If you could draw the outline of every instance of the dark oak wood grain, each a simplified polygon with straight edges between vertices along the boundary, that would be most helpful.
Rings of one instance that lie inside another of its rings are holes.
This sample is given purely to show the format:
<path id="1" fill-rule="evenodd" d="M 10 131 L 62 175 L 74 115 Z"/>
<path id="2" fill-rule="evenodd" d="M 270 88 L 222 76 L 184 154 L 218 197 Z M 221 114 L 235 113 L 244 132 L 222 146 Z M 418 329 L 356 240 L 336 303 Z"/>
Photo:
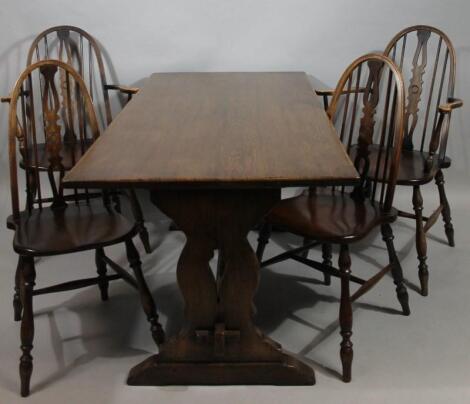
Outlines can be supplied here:
<path id="1" fill-rule="evenodd" d="M 64 179 L 69 185 L 88 184 L 155 187 L 161 186 L 250 187 L 275 187 L 302 184 L 347 182 L 357 178 L 357 173 L 338 140 L 335 131 L 318 102 L 304 73 L 168 73 L 151 75 L 143 88 L 114 120 L 102 137 Z"/>

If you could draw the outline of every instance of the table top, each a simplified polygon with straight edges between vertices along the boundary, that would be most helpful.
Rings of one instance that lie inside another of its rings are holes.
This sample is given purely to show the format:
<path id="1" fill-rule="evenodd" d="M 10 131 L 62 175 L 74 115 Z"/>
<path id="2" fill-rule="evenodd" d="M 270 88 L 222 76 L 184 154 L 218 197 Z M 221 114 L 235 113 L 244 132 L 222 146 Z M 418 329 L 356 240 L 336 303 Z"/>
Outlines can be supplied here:
<path id="1" fill-rule="evenodd" d="M 170 187 L 204 187 L 211 188 L 278 187 L 355 182 L 358 175 L 327 116 L 313 91 L 305 73 L 301 72 L 257 73 L 157 73 L 148 78 L 140 92 L 133 98 L 71 171 L 63 178 L 66 187 Z"/>

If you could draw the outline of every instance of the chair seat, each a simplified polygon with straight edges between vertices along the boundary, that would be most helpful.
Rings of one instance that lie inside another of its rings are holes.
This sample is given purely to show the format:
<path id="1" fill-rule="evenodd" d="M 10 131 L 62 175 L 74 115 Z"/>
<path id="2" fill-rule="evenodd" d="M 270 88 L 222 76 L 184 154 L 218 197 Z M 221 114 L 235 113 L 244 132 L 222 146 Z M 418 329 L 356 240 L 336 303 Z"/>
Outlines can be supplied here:
<path id="1" fill-rule="evenodd" d="M 123 216 L 115 211 L 90 205 L 75 205 L 69 204 L 67 208 L 59 211 L 54 211 L 48 207 L 41 209 L 34 209 L 30 214 L 26 211 L 21 213 L 20 218 L 15 224 L 15 234 L 13 244 L 14 250 L 21 255 L 29 255 L 38 256 L 62 254 L 96 248 L 121 242 L 135 231 L 135 225 Z"/>
<path id="2" fill-rule="evenodd" d="M 338 192 L 333 194 L 302 195 L 280 201 L 268 215 L 266 219 L 268 223 L 285 229 L 295 234 L 315 240 L 336 243 L 352 242 L 364 237 L 377 225 L 395 220 L 396 216 L 395 210 L 390 214 L 385 216 L 378 204 L 368 200 L 357 202 L 352 199 L 349 194 L 342 194 Z"/>
<path id="3" fill-rule="evenodd" d="M 65 171 L 69 171 L 78 161 L 81 157 L 93 143 L 93 139 L 86 139 L 83 143 L 83 150 L 80 142 L 78 140 L 75 144 L 64 142 L 62 144 L 61 154 L 62 159 L 61 161 Z M 34 164 L 35 160 L 33 155 L 30 159 L 30 166 L 33 164 L 37 166 L 40 170 L 47 171 L 50 164 L 49 158 L 50 156 L 45 143 L 38 143 L 37 146 L 38 160 L 37 158 L 38 164 Z M 25 164 L 22 160 L 19 165 L 23 168 L 25 168 Z"/>
<path id="4" fill-rule="evenodd" d="M 433 180 L 439 168 L 437 164 L 434 165 L 431 170 L 427 171 L 425 169 L 427 159 L 430 153 L 417 151 L 408 151 L 404 150 L 401 155 L 399 170 L 397 181 L 397 185 L 423 185 Z M 379 153 L 379 147 L 373 144 L 369 149 L 370 153 L 369 157 L 370 161 L 371 172 L 375 173 L 376 166 Z M 440 165 L 441 168 L 448 168 L 451 164 L 451 159 L 446 157 Z M 356 155 L 357 146 L 353 146 L 350 154 L 353 161 Z M 381 158 L 381 165 L 383 165 L 385 160 L 383 156 Z"/>

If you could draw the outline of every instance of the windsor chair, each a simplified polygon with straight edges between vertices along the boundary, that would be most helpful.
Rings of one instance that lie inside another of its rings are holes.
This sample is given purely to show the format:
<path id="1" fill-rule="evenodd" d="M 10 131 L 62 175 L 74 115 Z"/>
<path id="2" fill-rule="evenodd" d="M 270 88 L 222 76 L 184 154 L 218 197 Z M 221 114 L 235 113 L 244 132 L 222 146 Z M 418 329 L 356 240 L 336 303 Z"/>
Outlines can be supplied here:
<path id="1" fill-rule="evenodd" d="M 155 305 L 143 275 L 139 254 L 132 240 L 138 233 L 138 226 L 115 210 L 109 199 L 109 192 L 100 192 L 101 199 L 93 198 L 93 190 L 76 188 L 66 193 L 62 184 L 63 174 L 77 162 L 100 133 L 92 101 L 82 78 L 70 65 L 56 60 L 38 61 L 27 67 L 17 81 L 10 95 L 9 116 L 9 149 L 12 214 L 8 220 L 9 227 L 15 230 L 13 249 L 19 256 L 15 280 L 14 312 L 16 321 L 21 321 L 21 357 L 20 362 L 21 396 L 29 396 L 33 362 L 31 354 L 34 332 L 33 296 L 75 289 L 98 284 L 102 300 L 108 300 L 108 285 L 111 280 L 122 279 L 138 290 L 155 342 L 160 345 L 164 340 L 164 334 L 156 313 Z M 98 277 L 81 279 L 38 289 L 34 288 L 36 279 L 35 258 L 94 250 Z M 18 174 L 18 166 L 23 167 L 29 176 L 35 179 L 36 193 L 27 193 L 25 210 L 21 210 Z M 107 256 L 104 247 L 124 242 L 128 260 L 134 276 Z M 107 267 L 113 269 L 117 273 L 107 275 Z"/>
<path id="2" fill-rule="evenodd" d="M 352 303 L 376 285 L 388 271 L 392 273 L 397 295 L 404 315 L 409 315 L 408 293 L 404 284 L 402 270 L 394 247 L 391 223 L 397 218 L 397 211 L 392 207 L 399 166 L 403 135 L 404 105 L 404 86 L 398 67 L 388 58 L 379 54 L 369 54 L 356 59 L 345 71 L 339 81 L 327 111 L 328 116 L 336 126 L 340 139 L 359 173 L 361 180 L 357 186 L 311 187 L 308 193 L 280 201 L 265 218 L 260 232 L 257 255 L 262 267 L 291 259 L 323 272 L 328 284 L 332 275 L 341 279 L 341 293 L 339 319 L 342 338 L 340 353 L 343 371 L 343 381 L 350 382 L 353 351 L 351 339 L 352 331 Z M 369 279 L 365 280 L 352 274 L 349 245 L 362 239 L 379 226 L 388 252 L 389 264 Z M 262 261 L 265 248 L 273 226 L 305 238 L 308 242 L 299 247 Z M 322 245 L 322 263 L 307 258 L 305 254 L 316 242 Z M 339 244 L 338 269 L 332 265 L 332 244 Z M 354 294 L 350 294 L 350 282 L 361 285 Z M 371 159 L 371 149 L 379 157 L 375 160 Z"/>
<path id="3" fill-rule="evenodd" d="M 413 187 L 412 203 L 415 214 L 398 210 L 398 216 L 414 219 L 416 226 L 416 248 L 419 262 L 418 271 L 422 296 L 428 295 L 428 285 L 429 273 L 427 261 L 427 249 L 426 234 L 442 214 L 448 245 L 454 246 L 454 231 L 452 223 L 450 206 L 445 191 L 443 170 L 451 166 L 451 160 L 447 157 L 446 150 L 452 112 L 463 105 L 462 101 L 454 97 L 456 68 L 456 57 L 454 48 L 448 36 L 438 29 L 430 26 L 420 25 L 407 28 L 398 33 L 388 44 L 384 53 L 395 61 L 402 72 L 405 82 L 408 82 L 405 116 L 405 133 L 399 174 L 396 185 Z M 434 180 L 437 185 L 440 205 L 428 216 L 423 216 L 423 199 L 420 187 Z"/>
<path id="4" fill-rule="evenodd" d="M 90 34 L 77 27 L 64 25 L 52 27 L 40 33 L 33 41 L 27 54 L 27 66 L 40 60 L 55 59 L 60 60 L 72 66 L 83 78 L 94 105 L 100 129 L 104 130 L 111 122 L 113 118 L 112 104 L 109 91 L 117 91 L 124 96 L 127 103 L 139 89 L 115 84 L 108 84 L 102 52 L 98 43 Z M 145 226 L 143 213 L 135 192 L 131 189 L 128 195 L 132 201 L 133 212 L 139 228 L 139 235 L 147 253 L 151 252 L 148 232 Z M 35 193 L 34 178 L 29 178 L 27 191 Z M 120 202 L 116 192 L 112 192 L 111 196 L 118 210 L 120 209 Z M 38 146 L 39 161 L 41 156 L 47 160 L 44 154 L 44 144 Z M 68 155 L 74 152 L 71 148 L 64 151 L 64 159 L 70 159 Z M 86 143 L 85 148 L 90 145 Z"/>

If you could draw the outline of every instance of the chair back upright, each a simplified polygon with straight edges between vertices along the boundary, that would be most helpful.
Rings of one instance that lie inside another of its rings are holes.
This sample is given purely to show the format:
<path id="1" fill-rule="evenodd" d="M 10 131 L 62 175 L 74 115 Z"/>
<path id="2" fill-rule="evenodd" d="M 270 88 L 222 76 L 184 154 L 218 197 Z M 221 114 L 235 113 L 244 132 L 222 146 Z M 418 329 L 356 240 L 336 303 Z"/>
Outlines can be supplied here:
<path id="1" fill-rule="evenodd" d="M 368 54 L 357 59 L 346 69 L 339 81 L 332 98 L 327 113 L 335 126 L 341 140 L 360 175 L 360 183 L 353 188 L 344 186 L 333 188 L 333 192 L 351 192 L 351 196 L 360 202 L 367 198 L 379 202 L 385 214 L 391 211 L 399 166 L 399 159 L 403 141 L 404 115 L 404 84 L 399 70 L 392 60 L 381 54 Z"/>
<path id="2" fill-rule="evenodd" d="M 27 67 L 19 77 L 10 95 L 9 126 L 9 155 L 12 210 L 14 220 L 18 219 L 20 214 L 18 174 L 17 168 L 20 164 L 26 171 L 26 180 L 34 185 L 34 189 L 27 193 L 26 209 L 30 211 L 36 207 L 42 209 L 46 204 L 55 209 L 64 209 L 67 200 L 73 200 L 77 203 L 84 199 L 88 200 L 88 189 L 81 192 L 75 189 L 72 195 L 64 195 L 62 180 L 65 171 L 70 169 L 82 156 L 91 142 L 98 138 L 100 132 L 90 95 L 82 78 L 70 65 L 57 60 L 48 60 L 35 63 Z M 42 179 L 39 172 L 46 172 L 48 180 Z M 53 195 L 49 198 L 43 197 L 46 192 Z"/>
<path id="3" fill-rule="evenodd" d="M 442 130 L 439 113 L 439 105 L 446 103 L 454 97 L 456 69 L 456 57 L 454 48 L 450 40 L 445 33 L 431 26 L 419 25 L 407 28 L 398 33 L 388 44 L 384 53 L 396 63 L 402 73 L 406 86 L 405 132 L 403 146 L 404 150 L 417 150 L 424 152 L 437 153 L 439 160 L 444 160 L 446 153 L 448 130 L 448 122 Z M 434 146 L 433 141 L 439 142 Z"/>

